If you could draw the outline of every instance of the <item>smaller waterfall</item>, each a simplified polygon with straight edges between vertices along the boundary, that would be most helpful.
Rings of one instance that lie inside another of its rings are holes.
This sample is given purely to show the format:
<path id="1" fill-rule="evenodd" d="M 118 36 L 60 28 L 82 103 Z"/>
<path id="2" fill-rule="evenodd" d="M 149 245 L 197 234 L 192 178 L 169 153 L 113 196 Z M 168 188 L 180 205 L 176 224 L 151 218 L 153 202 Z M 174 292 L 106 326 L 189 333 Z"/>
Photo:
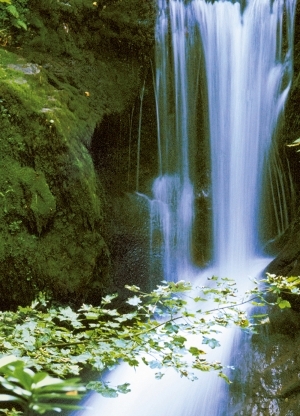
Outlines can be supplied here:
<path id="1" fill-rule="evenodd" d="M 151 203 L 151 212 L 152 236 L 155 228 L 157 228 L 162 232 L 164 239 L 164 244 L 162 245 L 163 271 L 164 279 L 168 281 L 177 281 L 179 275 L 182 279 L 186 273 L 191 271 L 190 247 L 191 233 L 191 228 L 193 221 L 193 204 L 194 200 L 193 187 L 189 181 L 181 183 L 180 177 L 175 175 L 171 176 L 165 175 L 156 179 L 153 185 L 153 200 Z M 187 275 L 187 279 L 191 278 Z"/>
<path id="2" fill-rule="evenodd" d="M 159 13 L 156 29 L 156 94 L 158 122 L 159 169 L 160 175 L 153 183 L 152 224 L 161 229 L 163 237 L 162 251 L 164 280 L 175 281 L 191 271 L 191 238 L 194 213 L 194 189 L 191 179 L 191 161 L 193 149 L 193 143 L 196 139 L 197 104 L 199 85 L 199 75 L 201 60 L 199 59 L 200 51 L 194 48 L 192 61 L 196 65 L 191 65 L 190 44 L 194 42 L 187 36 L 188 30 L 186 19 L 186 5 L 180 1 L 173 1 L 159 0 L 158 5 Z"/>

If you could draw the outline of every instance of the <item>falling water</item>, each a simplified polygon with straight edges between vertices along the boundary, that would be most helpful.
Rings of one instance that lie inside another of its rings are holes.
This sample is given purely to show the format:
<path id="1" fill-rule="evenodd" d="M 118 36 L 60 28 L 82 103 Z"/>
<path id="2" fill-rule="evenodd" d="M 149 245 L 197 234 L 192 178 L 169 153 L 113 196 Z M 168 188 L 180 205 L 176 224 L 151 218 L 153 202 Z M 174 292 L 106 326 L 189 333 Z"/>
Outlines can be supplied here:
<path id="1" fill-rule="evenodd" d="M 197 106 L 201 89 L 200 80 L 200 67 L 203 59 L 206 70 L 211 158 L 211 186 L 213 213 L 213 264 L 217 266 L 221 274 L 229 274 L 236 270 L 247 270 L 250 261 L 260 253 L 258 223 L 264 163 L 279 115 L 283 109 L 291 83 L 292 69 L 293 18 L 296 0 L 250 0 L 242 13 L 240 2 L 220 1 L 211 3 L 203 0 L 196 0 L 189 2 L 159 0 L 159 15 L 157 22 L 157 89 L 159 121 L 160 173 L 153 186 L 155 212 L 159 217 L 164 238 L 164 262 L 167 281 L 180 277 L 180 272 L 190 264 L 190 252 L 194 198 L 191 174 L 197 161 L 192 153 L 197 129 Z M 283 33 L 283 18 L 286 11 L 287 34 Z"/>
<path id="2" fill-rule="evenodd" d="M 200 29 L 205 51 L 209 98 L 212 170 L 212 189 L 214 213 L 214 253 L 215 261 L 223 272 L 231 271 L 237 268 L 244 271 L 259 249 L 258 232 L 259 202 L 262 187 L 263 165 L 279 115 L 283 108 L 291 83 L 292 71 L 290 55 L 292 50 L 292 37 L 288 37 L 289 47 L 287 54 L 282 55 L 282 25 L 284 1 L 276 1 L 271 5 L 269 0 L 252 0 L 241 18 L 238 3 L 219 2 L 206 8 L 203 2 L 198 2 L 194 10 Z M 286 4 L 288 19 L 292 19 L 292 13 L 295 2 L 289 0 Z M 214 73 L 217 66 L 219 73 Z"/>
<path id="3" fill-rule="evenodd" d="M 241 2 L 222 0 L 210 2 L 203 0 L 158 0 L 158 15 L 156 29 L 157 52 L 156 57 L 156 101 L 158 118 L 159 176 L 153 183 L 152 217 L 151 222 L 154 232 L 158 226 L 162 237 L 162 250 L 164 275 L 166 280 L 176 280 L 188 276 L 195 276 L 195 268 L 192 264 L 191 253 L 197 159 L 196 152 L 199 128 L 199 101 L 205 102 L 208 108 L 211 161 L 211 192 L 213 212 L 213 251 L 212 266 L 216 274 L 245 279 L 256 266 L 257 260 L 262 256 L 258 229 L 264 165 L 279 115 L 283 110 L 291 83 L 292 68 L 293 24 L 296 0 L 250 0 Z M 169 374 L 161 381 L 154 381 L 150 371 L 141 369 L 137 373 L 136 379 L 130 380 L 135 390 L 127 396 L 114 401 L 92 397 L 89 404 L 95 408 L 91 415 L 109 414 L 127 416 L 211 416 L 230 415 L 222 406 L 222 386 L 206 375 L 197 382 L 192 383 L 181 380 Z M 116 383 L 128 380 L 130 370 L 121 367 L 116 374 Z M 203 84 L 203 67 L 206 74 L 206 85 Z M 226 342 L 228 352 L 231 342 Z"/>
<path id="4" fill-rule="evenodd" d="M 171 1 L 159 0 L 159 15 L 156 28 L 156 66 L 156 91 L 158 122 L 159 165 L 160 176 L 153 183 L 152 224 L 158 216 L 158 223 L 163 235 L 163 244 L 162 248 L 164 277 L 168 281 L 175 280 L 186 271 L 191 263 L 190 237 L 193 218 L 193 188 L 190 178 L 190 156 L 189 148 L 191 141 L 191 129 L 196 118 L 194 106 L 197 92 L 198 77 L 191 73 L 196 69 L 190 70 L 186 37 L 187 23 L 185 17 L 185 7 L 184 2 L 176 2 L 178 14 Z M 172 36 L 169 35 L 170 23 Z"/>

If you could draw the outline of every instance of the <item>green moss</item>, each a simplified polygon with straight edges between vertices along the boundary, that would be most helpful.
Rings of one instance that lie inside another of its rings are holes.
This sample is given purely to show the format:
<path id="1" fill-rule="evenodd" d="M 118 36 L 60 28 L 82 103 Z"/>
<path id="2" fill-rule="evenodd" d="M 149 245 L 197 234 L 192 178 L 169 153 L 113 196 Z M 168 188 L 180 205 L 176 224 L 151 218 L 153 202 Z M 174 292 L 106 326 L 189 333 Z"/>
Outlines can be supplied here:
<path id="1" fill-rule="evenodd" d="M 2 161 L 1 180 L 0 179 L 2 209 L 0 213 L 0 218 L 4 216 L 11 225 L 11 218 L 21 218 L 26 220 L 32 230 L 36 230 L 40 234 L 47 226 L 48 222 L 53 216 L 56 210 L 56 203 L 55 198 L 50 191 L 43 172 L 36 171 L 29 167 L 23 167 L 18 163 L 7 158 Z"/>
<path id="2" fill-rule="evenodd" d="M 37 228 L 39 235 L 46 227 L 50 218 L 52 218 L 56 210 L 56 205 L 55 198 L 50 191 L 43 172 L 34 171 L 33 169 L 29 168 L 23 168 L 21 171 L 22 177 L 20 178 L 21 186 L 22 186 L 25 198 L 30 199 L 29 206 L 34 216 Z"/>
<path id="3" fill-rule="evenodd" d="M 79 302 L 89 299 L 97 302 L 102 291 L 108 284 L 109 254 L 101 233 L 105 200 L 88 148 L 93 131 L 105 115 L 122 113 L 126 108 L 131 107 L 139 91 L 140 81 L 149 65 L 148 57 L 153 45 L 153 31 L 154 3 L 134 0 L 99 0 L 95 6 L 91 0 L 71 0 L 64 2 L 53 0 L 16 0 L 22 10 L 28 8 L 26 16 L 28 27 L 26 32 L 12 31 L 7 39 L 10 51 L 0 48 L 0 147 L 0 302 L 3 307 L 28 303 L 38 290 L 49 290 L 57 300 L 67 301 L 71 298 Z"/>
<path id="4" fill-rule="evenodd" d="M 101 290 L 108 285 L 109 254 L 100 232 L 104 199 L 101 186 L 95 172 L 92 160 L 82 139 L 91 132 L 99 115 L 90 111 L 88 97 L 84 95 L 80 97 L 78 109 L 70 110 L 69 105 L 72 88 L 59 90 L 49 83 L 47 73 L 37 65 L 29 64 L 23 59 L 0 48 L 0 115 L 1 121 L 0 188 L 0 302 L 4 306 L 28 303 L 39 289 L 50 291 L 56 299 L 66 301 L 71 297 L 79 302 L 90 297 L 95 283 L 98 289 L 94 297 L 101 296 Z M 72 97 L 78 106 L 75 93 Z"/>
<path id="5" fill-rule="evenodd" d="M 56 55 L 66 53 L 73 57 L 79 58 L 83 50 L 95 50 L 108 44 L 123 54 L 135 54 L 145 53 L 153 43 L 153 33 L 155 10 L 155 1 L 119 0 L 100 0 L 95 3 L 89 0 L 71 0 L 67 2 L 63 2 L 44 0 L 29 0 L 30 13 L 28 19 L 30 31 L 35 34 L 27 37 L 26 43 Z"/>

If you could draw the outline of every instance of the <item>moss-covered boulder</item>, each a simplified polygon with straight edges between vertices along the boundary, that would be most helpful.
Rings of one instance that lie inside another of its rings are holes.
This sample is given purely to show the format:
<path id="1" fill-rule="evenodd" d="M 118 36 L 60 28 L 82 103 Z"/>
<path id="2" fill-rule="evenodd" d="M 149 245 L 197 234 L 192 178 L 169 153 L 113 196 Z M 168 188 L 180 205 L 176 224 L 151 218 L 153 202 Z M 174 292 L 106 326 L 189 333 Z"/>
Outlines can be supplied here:
<path id="1" fill-rule="evenodd" d="M 78 302 L 83 300 L 98 301 L 104 288 L 109 284 L 108 272 L 110 257 L 103 235 L 104 193 L 92 160 L 89 147 L 95 128 L 100 125 L 105 116 L 122 114 L 126 109 L 131 108 L 139 90 L 146 68 L 150 66 L 149 57 L 153 43 L 155 2 L 135 0 L 101 0 L 94 2 L 87 0 L 71 0 L 67 2 L 55 0 L 13 0 L 20 19 L 26 23 L 28 29 L 16 28 L 7 13 L 5 4 L 0 4 L 0 14 L 5 25 L 1 28 L 0 43 L 3 47 L 0 51 L 0 230 L 0 306 L 7 307 L 28 303 L 39 290 L 50 291 L 56 300 Z M 110 140 L 118 147 L 117 138 L 112 136 Z M 97 140 L 102 140 L 101 132 Z"/>
<path id="2" fill-rule="evenodd" d="M 102 291 L 108 284 L 109 253 L 101 234 L 104 198 L 102 188 L 94 168 L 93 163 L 85 143 L 89 138 L 97 122 L 101 118 L 105 108 L 113 103 L 108 97 L 113 95 L 120 108 L 124 107 L 137 80 L 136 73 L 127 77 L 129 81 L 123 90 L 114 85 L 110 88 L 111 79 L 108 75 L 118 70 L 103 63 L 107 75 L 102 77 L 107 97 L 100 99 L 99 111 L 90 111 L 90 92 L 66 87 L 59 89 L 50 84 L 47 71 L 38 65 L 28 62 L 16 54 L 0 49 L 0 121 L 1 125 L 0 140 L 1 147 L 0 158 L 0 305 L 6 307 L 28 303 L 39 290 L 50 291 L 55 298 L 62 301 L 70 300 L 80 302 L 85 299 L 98 301 Z M 117 74 L 126 76 L 126 68 Z"/>

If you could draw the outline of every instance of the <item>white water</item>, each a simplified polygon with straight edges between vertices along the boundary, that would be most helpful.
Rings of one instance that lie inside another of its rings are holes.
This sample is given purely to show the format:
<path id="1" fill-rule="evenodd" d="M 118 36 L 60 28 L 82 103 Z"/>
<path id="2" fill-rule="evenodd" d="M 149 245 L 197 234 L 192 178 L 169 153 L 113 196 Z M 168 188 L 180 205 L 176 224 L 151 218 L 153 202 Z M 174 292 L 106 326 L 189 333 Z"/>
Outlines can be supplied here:
<path id="1" fill-rule="evenodd" d="M 160 15 L 157 21 L 157 86 L 161 174 L 154 183 L 153 190 L 156 210 L 160 208 L 159 218 L 164 235 L 165 275 L 166 280 L 175 280 L 190 262 L 190 243 L 193 218 L 193 188 L 190 177 L 191 164 L 196 163 L 190 149 L 195 138 L 197 120 L 195 116 L 199 91 L 199 69 L 202 54 L 205 62 L 207 82 L 210 138 L 211 147 L 214 265 L 218 265 L 223 276 L 238 270 L 247 270 L 249 261 L 261 251 L 258 235 L 259 210 L 264 162 L 279 115 L 283 109 L 291 83 L 292 65 L 293 19 L 295 0 L 277 0 L 271 5 L 270 0 L 251 0 L 242 15 L 239 2 L 223 1 L 208 3 L 202 0 L 195 0 L 186 5 L 181 1 L 170 1 L 160 0 Z M 283 9 L 286 9 L 289 32 L 285 39 L 289 45 L 287 53 L 282 54 L 283 32 Z M 177 253 L 181 253 L 179 262 Z"/>
<path id="2" fill-rule="evenodd" d="M 224 274 L 231 273 L 234 269 L 247 270 L 248 265 L 259 249 L 258 232 L 259 203 L 261 192 L 264 159 L 267 154 L 278 117 L 283 108 L 291 83 L 291 63 L 289 59 L 282 61 L 279 47 L 282 42 L 282 34 L 278 28 L 282 25 L 283 1 L 274 1 L 270 15 L 270 2 L 266 0 L 252 0 L 247 7 L 241 20 L 238 3 L 221 2 L 207 7 L 203 2 L 198 2 L 193 11 L 199 24 L 203 41 L 208 79 L 212 172 L 212 187 L 214 214 L 214 252 L 215 260 Z M 214 77 L 215 67 L 221 68 L 221 73 Z M 295 2 L 287 2 L 290 7 Z"/>
<path id="3" fill-rule="evenodd" d="M 292 71 L 293 18 L 296 0 L 250 0 L 242 14 L 239 2 L 223 1 L 207 2 L 203 0 L 192 0 L 188 2 L 177 0 L 159 0 L 159 10 L 156 29 L 157 53 L 156 95 L 157 99 L 159 155 L 160 176 L 154 181 L 151 223 L 154 231 L 158 227 L 163 239 L 162 249 L 164 277 L 167 281 L 188 278 L 197 281 L 214 273 L 237 279 L 241 288 L 248 284 L 248 275 L 255 276 L 266 266 L 268 259 L 261 258 L 258 224 L 264 163 L 279 115 L 283 109 L 291 83 Z M 98 395 L 92 395 L 87 404 L 95 408 L 86 415 L 143 416 L 226 416 L 230 414 L 227 409 L 224 382 L 213 375 L 204 374 L 196 383 L 182 380 L 174 373 L 170 372 L 160 381 L 154 380 L 153 372 L 145 367 L 135 371 L 123 365 L 109 378 L 115 385 L 130 381 L 133 392 L 117 399 L 105 399 Z M 197 138 L 197 105 L 199 96 L 201 64 L 206 68 L 209 125 L 211 146 L 213 226 L 214 243 L 213 269 L 199 273 L 191 263 L 191 238 L 194 215 L 194 194 L 193 175 L 194 143 Z M 230 363 L 230 353 L 232 334 L 227 332 L 222 338 L 223 349 L 221 361 Z M 283 13 L 285 9 L 288 32 L 283 41 Z M 281 49 L 284 43 L 286 52 Z"/>

